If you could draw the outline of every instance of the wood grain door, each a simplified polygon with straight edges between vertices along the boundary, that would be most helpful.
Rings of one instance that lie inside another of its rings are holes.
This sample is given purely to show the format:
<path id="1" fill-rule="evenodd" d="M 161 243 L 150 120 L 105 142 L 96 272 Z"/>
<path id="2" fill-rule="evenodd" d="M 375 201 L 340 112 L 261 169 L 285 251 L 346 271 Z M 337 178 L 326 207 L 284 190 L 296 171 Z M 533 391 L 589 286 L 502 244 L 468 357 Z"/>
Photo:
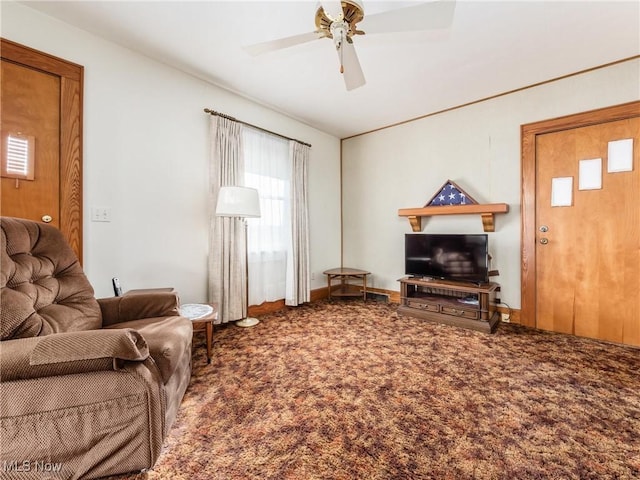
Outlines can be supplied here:
<path id="1" fill-rule="evenodd" d="M 523 317 L 525 313 L 525 296 L 529 295 L 528 316 L 535 312 L 535 326 L 542 329 L 632 345 L 640 345 L 640 104 L 635 103 L 627 118 L 606 120 L 601 122 L 585 121 L 586 125 L 571 128 L 567 123 L 558 129 L 537 133 L 532 140 L 535 157 L 534 223 L 527 217 L 529 240 L 533 239 L 533 254 L 525 249 L 525 255 L 535 259 L 534 274 L 535 285 L 523 285 Z M 608 172 L 608 142 L 633 138 L 633 171 Z M 579 190 L 580 173 L 580 160 L 602 159 L 601 189 Z M 552 178 L 572 177 L 571 206 L 552 206 Z M 531 289 L 536 294 L 531 299 Z"/>
<path id="2" fill-rule="evenodd" d="M 1 135 L 4 166 L 6 158 L 8 136 L 12 133 L 12 139 L 24 140 L 29 150 L 35 152 L 33 159 L 33 178 L 2 178 L 0 211 L 1 215 L 22 217 L 40 221 L 51 218 L 50 223 L 59 227 L 78 257 L 82 262 L 82 107 L 83 67 L 73 63 L 4 39 L 0 39 L 1 73 L 0 85 L 1 95 Z"/>
<path id="3" fill-rule="evenodd" d="M 59 181 L 60 155 L 60 78 L 25 66 L 2 60 L 1 64 L 0 97 L 2 112 L 0 132 L 3 148 L 3 160 L 6 161 L 11 142 L 17 140 L 23 148 L 19 148 L 20 154 L 15 162 L 18 168 L 28 156 L 32 156 L 32 161 L 25 165 L 25 170 L 14 168 L 20 172 L 3 171 L 1 182 L 1 198 L 0 211 L 3 215 L 47 222 L 59 227 L 60 211 L 59 199 L 60 195 Z"/>

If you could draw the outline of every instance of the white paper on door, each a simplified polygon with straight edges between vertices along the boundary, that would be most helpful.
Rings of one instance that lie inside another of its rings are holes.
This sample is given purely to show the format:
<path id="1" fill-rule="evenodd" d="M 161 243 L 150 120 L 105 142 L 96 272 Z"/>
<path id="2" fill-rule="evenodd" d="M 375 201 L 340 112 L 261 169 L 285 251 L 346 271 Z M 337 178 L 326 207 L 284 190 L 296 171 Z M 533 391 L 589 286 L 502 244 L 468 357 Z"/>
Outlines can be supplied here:
<path id="1" fill-rule="evenodd" d="M 608 164 L 607 171 L 610 173 L 632 171 L 633 169 L 633 138 L 625 139 L 608 142 Z"/>
<path id="2" fill-rule="evenodd" d="M 572 206 L 573 177 L 558 177 L 552 178 L 551 193 L 551 207 Z"/>
<path id="3" fill-rule="evenodd" d="M 602 188 L 602 161 L 601 157 L 596 159 L 579 160 L 579 190 L 593 190 Z"/>

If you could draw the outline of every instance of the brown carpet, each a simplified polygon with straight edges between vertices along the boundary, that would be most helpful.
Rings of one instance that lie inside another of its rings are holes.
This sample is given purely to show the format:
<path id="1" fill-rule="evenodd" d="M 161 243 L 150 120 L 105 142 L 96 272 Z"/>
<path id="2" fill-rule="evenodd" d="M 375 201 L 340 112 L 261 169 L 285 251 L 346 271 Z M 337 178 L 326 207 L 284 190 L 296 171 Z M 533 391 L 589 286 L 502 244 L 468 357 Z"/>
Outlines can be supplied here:
<path id="1" fill-rule="evenodd" d="M 493 336 L 397 315 L 395 305 L 358 301 L 318 302 L 264 317 L 259 325 L 248 330 L 231 325 L 216 329 L 213 364 L 206 364 L 202 337 L 195 338 L 193 379 L 163 452 L 153 471 L 129 478 L 170 479 L 616 479 L 640 478 L 640 350 L 575 337 L 541 332 L 503 323 Z"/>

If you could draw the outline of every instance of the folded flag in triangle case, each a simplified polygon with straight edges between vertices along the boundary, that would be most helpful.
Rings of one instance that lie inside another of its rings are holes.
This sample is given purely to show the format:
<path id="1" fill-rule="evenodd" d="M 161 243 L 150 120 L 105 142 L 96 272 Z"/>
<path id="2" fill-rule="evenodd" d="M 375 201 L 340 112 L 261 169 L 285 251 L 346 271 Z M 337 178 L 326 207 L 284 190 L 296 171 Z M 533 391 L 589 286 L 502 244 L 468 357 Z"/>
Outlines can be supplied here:
<path id="1" fill-rule="evenodd" d="M 449 180 L 432 199 L 428 205 L 429 206 L 454 205 L 474 204 L 473 199 L 468 198 L 464 192 L 451 182 Z"/>

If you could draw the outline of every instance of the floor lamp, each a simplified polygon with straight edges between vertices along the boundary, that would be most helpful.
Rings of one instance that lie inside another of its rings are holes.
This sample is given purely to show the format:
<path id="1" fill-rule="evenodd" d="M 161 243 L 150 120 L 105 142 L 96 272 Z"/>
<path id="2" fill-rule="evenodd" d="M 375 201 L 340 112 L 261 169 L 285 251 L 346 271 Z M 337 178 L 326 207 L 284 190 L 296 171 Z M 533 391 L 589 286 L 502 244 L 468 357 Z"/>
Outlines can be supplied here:
<path id="1" fill-rule="evenodd" d="M 216 216 L 223 217 L 234 217 L 243 219 L 250 218 L 257 218 L 261 216 L 260 211 L 259 195 L 256 189 L 247 187 L 231 186 L 222 186 L 219 191 L 216 208 Z M 247 232 L 247 224 L 245 219 L 245 255 L 246 277 L 246 299 L 247 317 L 236 322 L 236 325 L 243 327 L 251 327 L 259 323 L 259 319 L 248 317 L 249 300 L 248 277 L 248 255 Z"/>

